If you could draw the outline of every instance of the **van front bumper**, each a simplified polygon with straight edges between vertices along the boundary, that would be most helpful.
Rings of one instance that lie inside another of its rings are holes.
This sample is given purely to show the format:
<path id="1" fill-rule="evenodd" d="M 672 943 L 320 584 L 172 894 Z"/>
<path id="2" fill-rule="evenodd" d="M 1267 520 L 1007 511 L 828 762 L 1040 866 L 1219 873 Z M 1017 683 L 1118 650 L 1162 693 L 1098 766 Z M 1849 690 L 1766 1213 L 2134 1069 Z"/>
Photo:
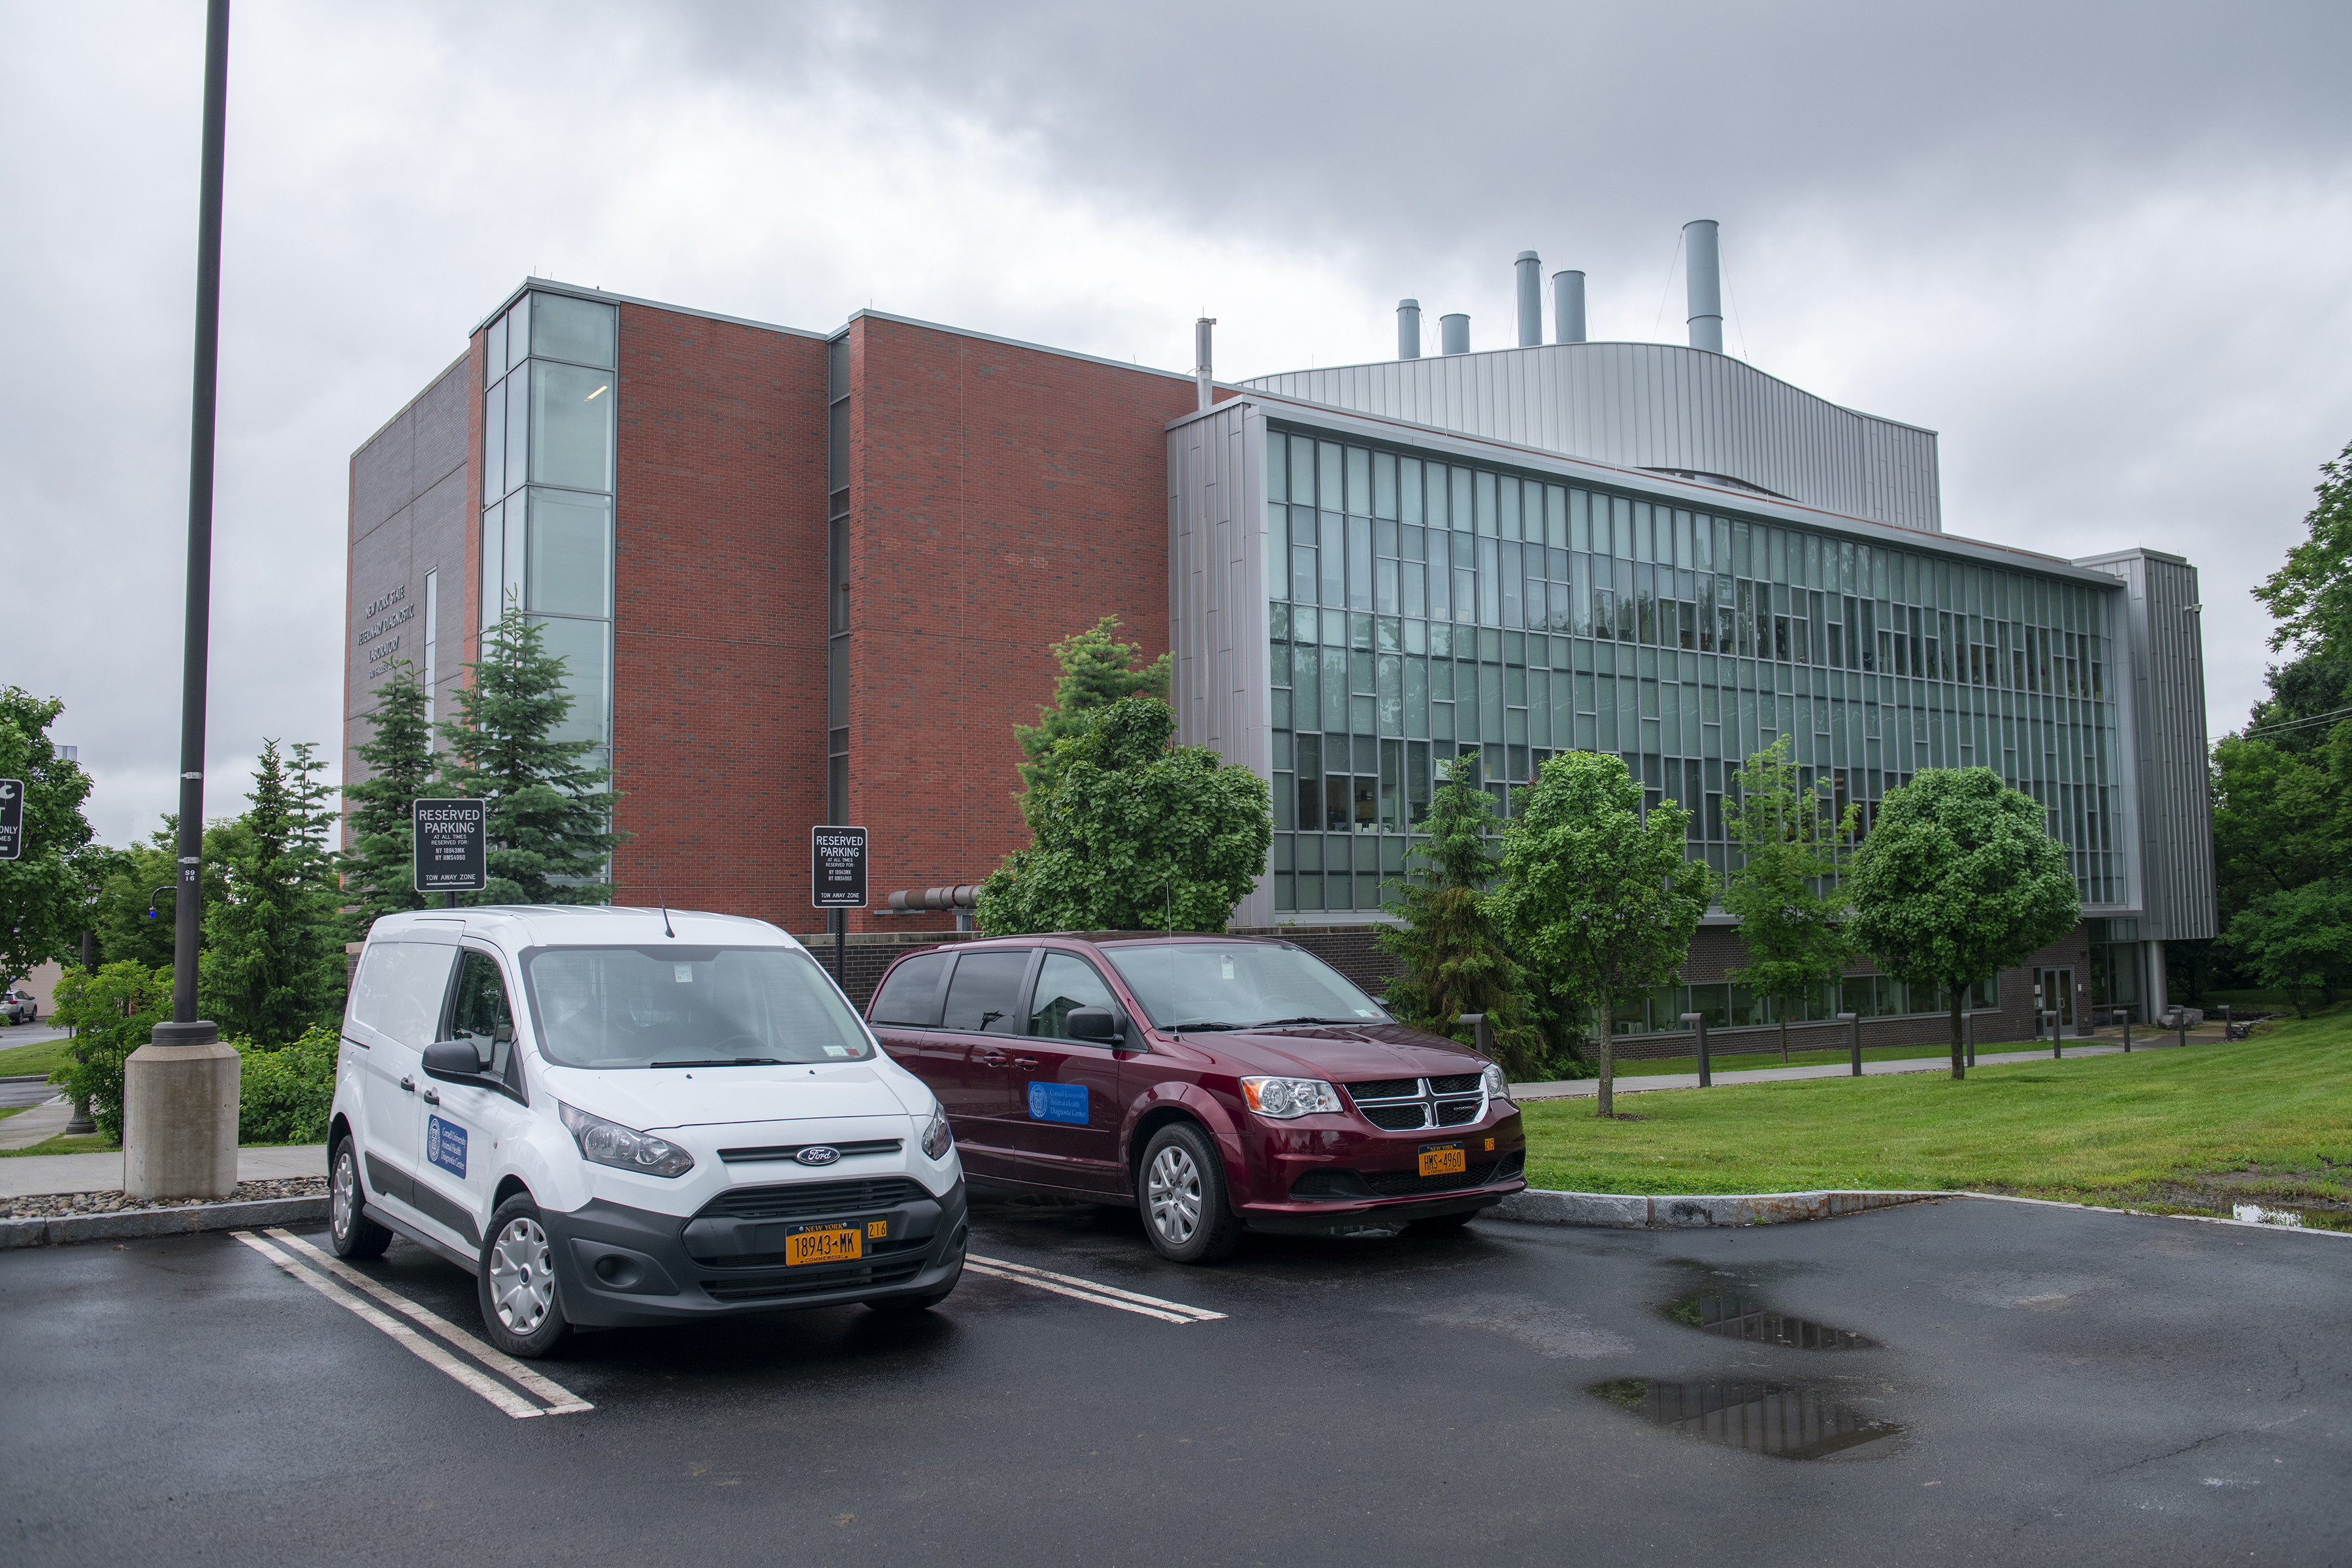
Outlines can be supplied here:
<path id="1" fill-rule="evenodd" d="M 541 1215 L 557 1259 L 560 1304 L 568 1321 L 589 1327 L 648 1326 L 699 1319 L 926 1296 L 950 1281 L 961 1268 L 965 1244 L 967 1195 L 961 1177 L 947 1193 L 832 1215 L 793 1215 L 790 1220 L 663 1214 L 595 1199 L 569 1213 Z M 856 1261 L 782 1266 L 786 1235 L 812 1225 L 838 1223 L 859 1231 L 863 1256 Z M 887 1236 L 866 1242 L 866 1231 L 882 1225 Z"/>

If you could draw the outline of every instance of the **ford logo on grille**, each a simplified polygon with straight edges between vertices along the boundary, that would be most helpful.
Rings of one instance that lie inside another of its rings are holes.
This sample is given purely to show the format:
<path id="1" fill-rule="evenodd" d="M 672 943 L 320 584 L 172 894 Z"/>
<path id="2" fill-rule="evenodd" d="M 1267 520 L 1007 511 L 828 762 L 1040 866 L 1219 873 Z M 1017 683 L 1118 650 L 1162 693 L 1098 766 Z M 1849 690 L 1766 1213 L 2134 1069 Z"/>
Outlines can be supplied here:
<path id="1" fill-rule="evenodd" d="M 806 1166 L 818 1167 L 829 1165 L 837 1162 L 840 1157 L 839 1151 L 830 1146 L 818 1145 L 803 1148 L 793 1156 L 797 1162 Z"/>

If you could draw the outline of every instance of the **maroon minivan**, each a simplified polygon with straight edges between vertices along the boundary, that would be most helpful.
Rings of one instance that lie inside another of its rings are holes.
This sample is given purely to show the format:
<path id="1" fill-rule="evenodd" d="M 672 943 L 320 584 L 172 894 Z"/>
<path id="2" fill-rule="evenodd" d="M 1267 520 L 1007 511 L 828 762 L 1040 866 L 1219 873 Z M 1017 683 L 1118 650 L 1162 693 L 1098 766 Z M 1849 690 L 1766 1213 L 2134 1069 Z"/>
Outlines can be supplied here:
<path id="1" fill-rule="evenodd" d="M 886 973 L 867 1011 L 868 1023 L 889 1055 L 925 1080 L 945 1107 L 969 1176 L 989 1184 L 1140 1208 L 1154 1247 L 1177 1262 L 1205 1262 L 1229 1252 L 1244 1228 L 1319 1235 L 1406 1226 L 1420 1232 L 1453 1229 L 1524 1184 L 1524 1132 L 1501 1070 L 1480 1054 L 1397 1023 L 1358 987 L 1297 945 L 1277 940 L 1086 932 L 992 939 L 918 951 Z"/>

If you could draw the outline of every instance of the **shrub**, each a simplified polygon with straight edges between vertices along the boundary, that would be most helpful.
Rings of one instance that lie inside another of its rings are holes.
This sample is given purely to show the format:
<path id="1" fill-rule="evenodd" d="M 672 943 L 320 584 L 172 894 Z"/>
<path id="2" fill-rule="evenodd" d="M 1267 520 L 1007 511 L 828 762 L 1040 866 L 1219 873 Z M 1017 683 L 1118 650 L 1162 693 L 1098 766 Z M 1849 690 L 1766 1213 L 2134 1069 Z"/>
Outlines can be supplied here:
<path id="1" fill-rule="evenodd" d="M 123 1134 L 124 1060 L 149 1038 L 154 1026 L 169 1016 L 173 973 L 168 965 L 151 968 L 132 959 L 102 965 L 95 973 L 67 967 L 56 991 L 55 1022 L 78 1031 L 74 1046 L 76 1060 L 52 1073 L 50 1081 L 63 1084 L 75 1098 L 86 1098 L 100 1134 L 119 1143 Z"/>
<path id="2" fill-rule="evenodd" d="M 240 1058 L 239 1143 L 317 1143 L 325 1142 L 334 1089 L 340 1036 L 334 1028 L 314 1026 L 292 1042 L 273 1049 L 237 1043 Z"/>

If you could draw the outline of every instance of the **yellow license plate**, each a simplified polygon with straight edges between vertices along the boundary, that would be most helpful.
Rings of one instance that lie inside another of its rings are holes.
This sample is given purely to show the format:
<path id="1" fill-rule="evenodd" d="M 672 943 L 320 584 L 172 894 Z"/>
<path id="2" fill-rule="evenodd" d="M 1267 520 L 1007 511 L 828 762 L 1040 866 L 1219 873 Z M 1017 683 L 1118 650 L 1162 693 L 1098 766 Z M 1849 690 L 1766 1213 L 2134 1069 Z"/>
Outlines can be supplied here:
<path id="1" fill-rule="evenodd" d="M 1466 1152 L 1461 1143 L 1424 1146 L 1419 1151 L 1419 1175 L 1429 1176 L 1465 1173 L 1466 1170 Z"/>
<path id="2" fill-rule="evenodd" d="M 800 1232 L 786 1237 L 786 1261 L 788 1266 L 860 1259 L 862 1253 L 861 1237 L 856 1229 L 845 1226 Z"/>

